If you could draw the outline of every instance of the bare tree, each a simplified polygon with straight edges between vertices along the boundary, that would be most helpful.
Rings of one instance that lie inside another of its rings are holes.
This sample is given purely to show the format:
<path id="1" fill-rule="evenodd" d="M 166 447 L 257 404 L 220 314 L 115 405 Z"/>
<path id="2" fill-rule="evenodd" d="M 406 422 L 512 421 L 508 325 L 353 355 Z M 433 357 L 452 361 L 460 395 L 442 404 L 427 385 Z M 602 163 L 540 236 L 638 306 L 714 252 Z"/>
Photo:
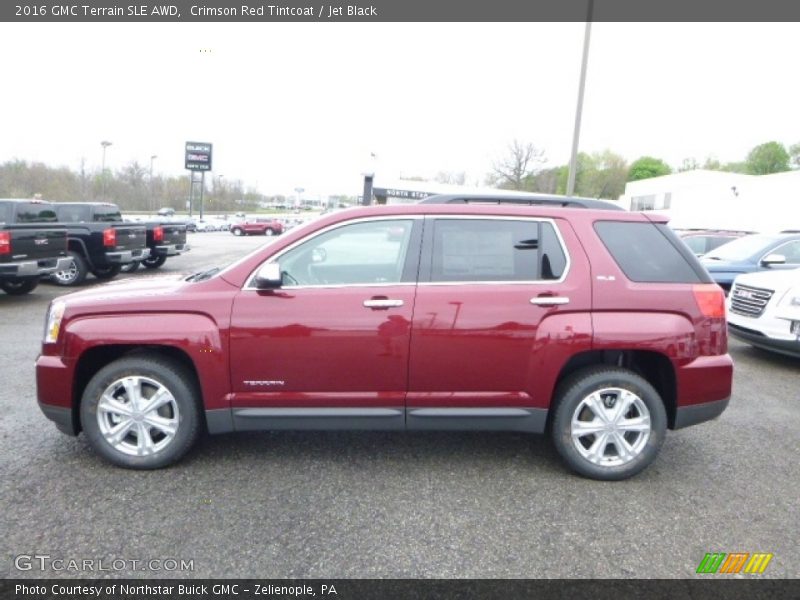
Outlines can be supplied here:
<path id="1" fill-rule="evenodd" d="M 464 172 L 439 171 L 435 176 L 434 181 L 444 184 L 464 185 L 466 180 L 466 173 Z"/>
<path id="2" fill-rule="evenodd" d="M 537 149 L 532 143 L 523 143 L 516 139 L 509 145 L 507 155 L 493 164 L 493 171 L 490 175 L 491 182 L 502 188 L 518 190 L 523 190 L 538 171 L 537 166 L 545 162 L 544 150 Z"/>

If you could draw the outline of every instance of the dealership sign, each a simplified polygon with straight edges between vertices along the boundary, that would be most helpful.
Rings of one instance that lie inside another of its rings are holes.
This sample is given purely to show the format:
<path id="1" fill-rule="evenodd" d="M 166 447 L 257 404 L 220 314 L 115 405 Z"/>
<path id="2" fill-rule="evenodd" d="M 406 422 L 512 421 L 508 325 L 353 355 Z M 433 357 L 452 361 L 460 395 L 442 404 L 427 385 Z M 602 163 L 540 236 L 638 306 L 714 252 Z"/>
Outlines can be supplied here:
<path id="1" fill-rule="evenodd" d="M 212 144 L 208 143 L 194 142 L 186 142 L 185 149 L 185 168 L 194 171 L 210 171 L 212 168 Z"/>

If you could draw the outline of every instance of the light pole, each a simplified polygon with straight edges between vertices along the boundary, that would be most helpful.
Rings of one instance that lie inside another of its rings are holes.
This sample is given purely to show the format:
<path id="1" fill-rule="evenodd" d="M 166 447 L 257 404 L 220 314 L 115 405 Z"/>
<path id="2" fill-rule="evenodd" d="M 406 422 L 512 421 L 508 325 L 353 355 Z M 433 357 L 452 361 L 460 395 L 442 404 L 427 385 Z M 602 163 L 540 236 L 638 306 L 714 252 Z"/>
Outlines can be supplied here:
<path id="1" fill-rule="evenodd" d="M 102 199 L 106 200 L 105 199 L 106 191 L 106 178 L 105 167 L 106 151 L 107 147 L 111 146 L 112 142 L 103 140 L 105 141 L 101 141 L 102 151 L 102 166 L 101 170 L 102 176 Z"/>
<path id="2" fill-rule="evenodd" d="M 150 160 L 150 171 L 149 175 L 150 189 L 150 210 L 153 211 L 155 210 L 155 202 L 153 180 L 153 170 L 154 160 L 159 157 L 156 155 L 151 155 Z"/>
<path id="3" fill-rule="evenodd" d="M 214 188 L 214 193 L 215 201 L 218 201 L 218 206 L 216 210 L 220 210 L 220 208 L 223 204 L 219 202 L 217 197 L 218 194 L 222 195 L 222 185 L 221 180 L 225 176 L 221 174 L 216 176 L 216 182 Z"/>
<path id="4" fill-rule="evenodd" d="M 295 190 L 297 194 L 296 199 L 295 205 L 295 209 L 299 210 L 301 201 L 300 199 L 300 195 L 305 191 L 304 188 L 300 187 L 296 187 Z"/>
<path id="5" fill-rule="evenodd" d="M 574 193 L 577 165 L 577 156 L 580 132 L 583 101 L 590 40 L 593 8 L 593 0 L 589 0 L 587 20 L 585 27 L 585 31 L 580 78 L 575 120 L 572 148 L 568 176 L 566 195 L 571 197 Z"/>

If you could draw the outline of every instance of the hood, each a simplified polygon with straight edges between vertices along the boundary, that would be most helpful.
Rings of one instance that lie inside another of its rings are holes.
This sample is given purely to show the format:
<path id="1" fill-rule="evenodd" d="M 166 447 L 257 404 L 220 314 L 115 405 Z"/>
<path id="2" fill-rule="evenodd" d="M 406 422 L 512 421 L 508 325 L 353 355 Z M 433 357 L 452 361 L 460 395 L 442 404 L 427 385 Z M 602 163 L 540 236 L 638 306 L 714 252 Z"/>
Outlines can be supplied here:
<path id="1" fill-rule="evenodd" d="M 193 285 L 184 280 L 185 275 L 173 275 L 171 276 L 161 276 L 144 279 L 124 279 L 106 283 L 98 287 L 68 294 L 58 298 L 66 303 L 68 307 L 89 306 L 97 307 L 102 304 L 119 302 L 134 303 L 155 298 L 164 298 L 172 295 L 180 289 L 188 285 Z"/>
<path id="2" fill-rule="evenodd" d="M 800 286 L 800 269 L 795 269 L 785 270 L 768 270 L 744 274 L 737 277 L 735 282 L 747 285 L 776 290 L 796 286 Z"/>
<path id="3" fill-rule="evenodd" d="M 728 261 L 722 260 L 700 259 L 701 264 L 710 272 L 746 272 L 752 269 L 754 265 L 743 261 Z"/>

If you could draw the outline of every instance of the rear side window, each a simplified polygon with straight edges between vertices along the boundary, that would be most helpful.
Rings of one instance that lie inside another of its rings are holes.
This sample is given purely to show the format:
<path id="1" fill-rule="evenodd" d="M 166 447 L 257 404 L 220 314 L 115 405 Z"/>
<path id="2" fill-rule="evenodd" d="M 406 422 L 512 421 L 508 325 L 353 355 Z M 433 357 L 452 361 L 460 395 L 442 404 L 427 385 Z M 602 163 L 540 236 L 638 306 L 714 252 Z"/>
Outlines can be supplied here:
<path id="1" fill-rule="evenodd" d="M 91 211 L 89 206 L 73 205 L 59 205 L 57 210 L 59 221 L 67 223 L 77 223 L 90 221 L 91 215 Z"/>
<path id="2" fill-rule="evenodd" d="M 21 223 L 39 223 L 56 222 L 57 218 L 56 214 L 51 205 L 38 203 L 22 203 L 17 206 L 16 222 Z"/>
<path id="3" fill-rule="evenodd" d="M 628 279 L 635 282 L 690 283 L 711 282 L 710 278 L 688 248 L 664 225 L 658 225 L 647 222 L 628 222 L 598 221 L 593 225 L 601 240 Z"/>
<path id="4" fill-rule="evenodd" d="M 566 256 L 552 225 L 531 220 L 491 219 L 437 219 L 434 225 L 430 282 L 471 282 L 557 280 L 562 276 L 566 267 Z"/>

